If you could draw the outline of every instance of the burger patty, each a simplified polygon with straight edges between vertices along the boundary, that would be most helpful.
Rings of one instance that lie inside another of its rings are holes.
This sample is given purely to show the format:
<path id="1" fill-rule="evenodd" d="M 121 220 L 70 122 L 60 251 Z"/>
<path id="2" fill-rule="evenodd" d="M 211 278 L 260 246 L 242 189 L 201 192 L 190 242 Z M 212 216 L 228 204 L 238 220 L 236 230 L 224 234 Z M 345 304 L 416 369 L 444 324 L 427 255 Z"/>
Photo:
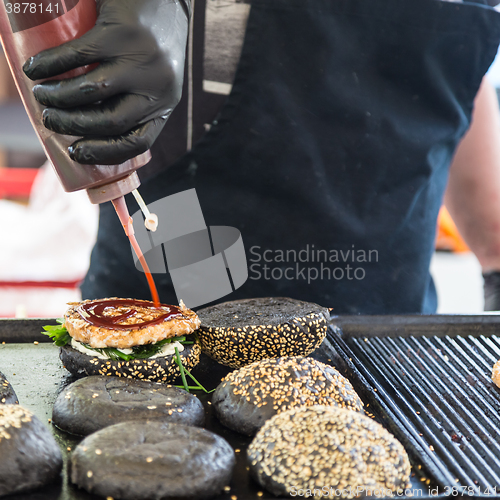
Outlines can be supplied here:
<path id="1" fill-rule="evenodd" d="M 120 325 L 131 325 L 131 329 L 115 329 L 111 326 L 109 327 L 95 326 L 84 319 L 78 311 L 80 305 L 95 302 L 90 300 L 72 303 L 64 316 L 65 326 L 70 336 L 76 340 L 95 348 L 113 347 L 118 348 L 129 348 L 139 345 L 155 343 L 165 339 L 190 334 L 200 326 L 200 320 L 196 314 L 181 303 L 180 308 L 182 316 L 169 319 L 157 324 L 151 324 L 138 328 L 133 328 L 133 325 L 154 319 L 165 313 L 166 309 L 143 306 L 133 306 L 137 312 L 132 316 L 120 322 Z M 124 305 L 107 309 L 104 314 L 110 317 L 124 314 L 129 310 L 129 306 Z M 99 300 L 98 302 L 120 300 L 115 298 Z"/>

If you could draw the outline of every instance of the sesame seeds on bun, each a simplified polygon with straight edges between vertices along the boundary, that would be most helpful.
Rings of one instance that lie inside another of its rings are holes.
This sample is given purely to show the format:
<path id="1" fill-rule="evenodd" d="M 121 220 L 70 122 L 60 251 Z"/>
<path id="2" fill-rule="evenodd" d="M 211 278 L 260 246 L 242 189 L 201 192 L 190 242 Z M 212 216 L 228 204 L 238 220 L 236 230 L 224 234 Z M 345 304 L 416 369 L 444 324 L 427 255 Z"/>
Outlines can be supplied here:
<path id="1" fill-rule="evenodd" d="M 50 431 L 34 414 L 18 405 L 0 404 L 0 497 L 7 495 L 28 491 L 35 488 L 39 488 L 54 481 L 59 475 L 63 464 L 61 452 L 55 439 Z"/>
<path id="2" fill-rule="evenodd" d="M 11 385 L 2 373 L 0 371 L 0 404 L 13 404 L 18 403 L 17 397 Z"/>
<path id="3" fill-rule="evenodd" d="M 362 413 L 334 407 L 313 406 L 308 408 L 295 408 L 279 414 L 268 420 L 256 436 L 249 447 L 247 455 L 252 474 L 262 487 L 276 495 L 289 495 L 294 489 L 311 490 L 319 489 L 324 494 L 322 498 L 369 496 L 369 490 L 385 491 L 381 496 L 392 495 L 410 486 L 410 463 L 403 446 L 382 426 Z M 325 485 L 329 486 L 327 492 L 322 489 Z"/>
<path id="4" fill-rule="evenodd" d="M 119 423 L 132 421 L 159 420 L 187 425 L 202 426 L 205 420 L 205 414 L 203 405 L 197 397 L 187 392 L 183 389 L 168 385 L 144 381 L 114 377 L 93 376 L 80 379 L 66 387 L 59 395 L 54 404 L 52 414 L 52 421 L 55 426 L 71 434 L 86 436 L 105 427 Z"/>
<path id="5" fill-rule="evenodd" d="M 268 419 L 277 414 L 297 406 L 325 405 L 346 408 L 356 411 L 363 411 L 363 404 L 349 381 L 334 368 L 311 358 L 299 357 L 284 357 L 276 359 L 266 359 L 253 363 L 227 375 L 217 388 L 212 399 L 212 403 L 219 419 L 224 425 L 243 434 L 254 435 Z"/>
<path id="6" fill-rule="evenodd" d="M 159 357 L 152 359 L 137 359 L 128 361 L 120 360 L 102 359 L 82 353 L 74 349 L 69 344 L 60 348 L 60 358 L 65 368 L 74 375 L 80 377 L 94 375 L 114 376 L 144 380 L 148 380 L 153 382 L 172 383 L 180 376 L 180 370 L 173 355 Z M 181 361 L 184 367 L 189 371 L 198 364 L 201 350 L 198 344 L 186 345 L 180 355 Z"/>
<path id="7" fill-rule="evenodd" d="M 125 500 L 151 499 L 176 500 L 200 500 L 212 498 L 221 492 L 230 481 L 236 460 L 234 451 L 225 439 L 207 430 L 196 427 L 160 421 L 147 421 L 143 422 L 126 422 L 113 425 L 100 430 L 86 437 L 75 449 L 70 458 L 71 463 L 70 474 L 71 481 L 91 494 Z"/>
<path id="8" fill-rule="evenodd" d="M 198 334 L 203 351 L 221 364 L 234 368 L 238 368 L 262 359 L 286 356 L 306 356 L 313 352 L 322 342 L 326 335 L 329 310 L 316 304 L 288 298 L 255 298 L 228 302 L 209 307 L 198 311 L 201 322 Z"/>

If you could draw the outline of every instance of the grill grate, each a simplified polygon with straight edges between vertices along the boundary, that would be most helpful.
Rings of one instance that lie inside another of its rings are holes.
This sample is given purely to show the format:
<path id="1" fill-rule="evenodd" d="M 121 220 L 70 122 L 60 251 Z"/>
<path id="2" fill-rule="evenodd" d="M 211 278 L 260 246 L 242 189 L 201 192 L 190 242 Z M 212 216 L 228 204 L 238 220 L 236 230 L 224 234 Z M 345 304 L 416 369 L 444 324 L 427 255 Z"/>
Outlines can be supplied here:
<path id="1" fill-rule="evenodd" d="M 491 368 L 500 357 L 500 337 L 476 335 L 412 336 L 379 336 L 343 336 L 346 356 L 350 358 L 356 367 L 375 389 L 384 403 L 394 408 L 401 429 L 421 446 L 440 473 L 440 478 L 445 485 L 466 487 L 470 493 L 490 495 L 500 492 L 500 390 L 491 382 Z"/>

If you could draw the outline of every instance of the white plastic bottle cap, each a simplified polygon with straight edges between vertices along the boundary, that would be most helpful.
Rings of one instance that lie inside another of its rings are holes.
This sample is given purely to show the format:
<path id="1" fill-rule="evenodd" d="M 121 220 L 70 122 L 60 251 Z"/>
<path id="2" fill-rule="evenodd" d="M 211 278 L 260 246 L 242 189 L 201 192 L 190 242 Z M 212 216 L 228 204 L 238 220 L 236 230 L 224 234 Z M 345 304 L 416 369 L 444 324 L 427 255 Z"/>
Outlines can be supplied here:
<path id="1" fill-rule="evenodd" d="M 145 220 L 145 227 L 149 230 L 155 232 L 157 228 L 158 224 L 158 218 L 156 214 L 150 213 L 148 217 Z"/>

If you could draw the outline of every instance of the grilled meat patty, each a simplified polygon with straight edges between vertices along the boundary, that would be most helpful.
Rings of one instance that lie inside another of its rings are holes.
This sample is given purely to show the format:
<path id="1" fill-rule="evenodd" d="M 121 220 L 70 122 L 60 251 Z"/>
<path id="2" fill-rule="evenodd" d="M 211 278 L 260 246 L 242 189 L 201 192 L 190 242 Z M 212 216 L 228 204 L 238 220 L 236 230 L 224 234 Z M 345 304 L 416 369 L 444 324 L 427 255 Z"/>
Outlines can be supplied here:
<path id="1" fill-rule="evenodd" d="M 69 335 L 78 341 L 88 345 L 93 348 L 104 348 L 108 347 L 123 348 L 130 348 L 134 346 L 155 343 L 165 339 L 190 334 L 199 327 L 200 321 L 195 313 L 181 303 L 180 307 L 181 317 L 175 317 L 156 324 L 151 324 L 138 328 L 133 328 L 133 325 L 154 319 L 169 311 L 162 307 L 158 308 L 145 306 L 133 306 L 137 313 L 121 321 L 119 325 L 130 325 L 132 329 L 117 329 L 112 327 L 94 326 L 85 319 L 78 310 L 79 306 L 94 302 L 90 300 L 80 302 L 70 303 L 70 307 L 66 313 L 64 319 Z M 108 317 L 123 315 L 131 309 L 128 305 L 107 308 L 103 314 Z M 99 300 L 99 302 L 121 300 L 114 298 Z"/>

